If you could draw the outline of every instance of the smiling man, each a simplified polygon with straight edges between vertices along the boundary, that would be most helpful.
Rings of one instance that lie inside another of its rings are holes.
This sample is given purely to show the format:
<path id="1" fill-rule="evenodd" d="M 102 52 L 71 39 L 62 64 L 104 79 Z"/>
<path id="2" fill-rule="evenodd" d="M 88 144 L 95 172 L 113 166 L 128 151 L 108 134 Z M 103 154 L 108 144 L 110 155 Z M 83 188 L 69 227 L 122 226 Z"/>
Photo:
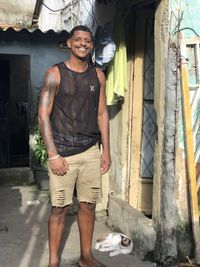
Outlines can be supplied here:
<path id="1" fill-rule="evenodd" d="M 78 202 L 79 200 L 78 219 L 77 217 L 80 236 L 80 249 L 81 253 L 78 265 L 81 267 L 104 267 L 104 265 L 97 261 L 92 254 L 92 241 L 95 219 L 95 210 L 96 202 L 100 196 L 101 190 L 101 175 L 107 172 L 110 166 L 109 131 L 109 119 L 106 105 L 105 84 L 105 77 L 102 71 L 94 67 L 90 61 L 89 58 L 93 48 L 93 39 L 91 31 L 85 26 L 80 25 L 71 30 L 67 44 L 71 51 L 71 55 L 69 59 L 50 68 L 45 75 L 43 86 L 41 90 L 38 114 L 39 125 L 48 154 L 49 158 L 50 190 L 52 207 L 49 219 L 49 248 L 50 254 L 49 267 L 58 267 L 60 259 L 59 251 L 65 223 L 67 207 L 72 204 L 74 188 L 76 187 Z M 103 152 L 100 155 L 99 144 L 102 143 Z"/>

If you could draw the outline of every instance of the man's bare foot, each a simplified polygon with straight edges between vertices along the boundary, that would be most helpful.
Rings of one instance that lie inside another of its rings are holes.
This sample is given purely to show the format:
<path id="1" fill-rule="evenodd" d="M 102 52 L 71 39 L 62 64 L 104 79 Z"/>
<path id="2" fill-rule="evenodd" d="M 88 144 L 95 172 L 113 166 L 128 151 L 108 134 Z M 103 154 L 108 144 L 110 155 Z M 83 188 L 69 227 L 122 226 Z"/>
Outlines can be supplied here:
<path id="1" fill-rule="evenodd" d="M 93 255 L 85 257 L 81 256 L 78 263 L 79 265 L 79 267 L 106 267 L 106 266 L 95 259 Z"/>
<path id="2" fill-rule="evenodd" d="M 50 258 L 48 267 L 59 267 L 59 260 L 58 259 L 52 260 Z"/>

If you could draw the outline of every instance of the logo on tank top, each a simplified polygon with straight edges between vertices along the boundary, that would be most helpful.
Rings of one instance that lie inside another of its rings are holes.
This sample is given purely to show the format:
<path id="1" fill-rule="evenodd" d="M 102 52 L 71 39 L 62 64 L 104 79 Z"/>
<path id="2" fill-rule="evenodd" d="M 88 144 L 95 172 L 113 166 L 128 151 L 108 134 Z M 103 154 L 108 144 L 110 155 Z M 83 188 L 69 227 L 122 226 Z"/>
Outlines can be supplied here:
<path id="1" fill-rule="evenodd" d="M 95 92 L 95 86 L 94 85 L 90 85 L 90 92 L 93 93 Z"/>

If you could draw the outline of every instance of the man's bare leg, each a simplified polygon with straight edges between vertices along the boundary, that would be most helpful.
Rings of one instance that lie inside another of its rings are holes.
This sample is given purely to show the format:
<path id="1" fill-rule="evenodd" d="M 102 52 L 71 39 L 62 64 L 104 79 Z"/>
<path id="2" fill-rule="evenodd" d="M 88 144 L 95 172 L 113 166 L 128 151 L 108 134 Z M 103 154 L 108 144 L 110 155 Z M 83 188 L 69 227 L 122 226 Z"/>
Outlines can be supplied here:
<path id="1" fill-rule="evenodd" d="M 66 213 L 67 207 L 59 208 L 61 207 L 52 207 L 51 212 L 49 218 L 48 226 L 49 228 L 49 251 L 50 255 L 49 262 L 49 267 L 58 267 L 59 261 L 60 259 L 59 252 L 62 236 L 64 230 L 66 217 Z"/>
<path id="2" fill-rule="evenodd" d="M 81 255 L 79 261 L 79 265 L 82 267 L 95 267 L 100 266 L 100 262 L 97 261 L 92 254 L 92 240 L 94 228 L 95 220 L 95 204 L 91 203 L 81 202 L 80 204 L 79 202 L 78 219 L 78 223 L 80 235 L 80 241 Z"/>

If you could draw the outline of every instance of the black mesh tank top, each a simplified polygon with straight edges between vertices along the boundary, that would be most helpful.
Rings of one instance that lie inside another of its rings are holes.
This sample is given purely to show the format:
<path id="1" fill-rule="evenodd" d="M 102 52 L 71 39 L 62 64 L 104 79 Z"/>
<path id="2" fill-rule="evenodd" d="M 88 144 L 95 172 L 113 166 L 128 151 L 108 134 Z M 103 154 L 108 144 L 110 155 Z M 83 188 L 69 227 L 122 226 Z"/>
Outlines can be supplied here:
<path id="1" fill-rule="evenodd" d="M 76 72 L 69 69 L 64 62 L 57 64 L 61 77 L 59 89 L 55 99 L 54 105 L 51 116 L 51 121 L 55 144 L 58 152 L 62 156 L 70 156 L 82 152 L 86 150 L 98 142 L 100 138 L 100 133 L 97 120 L 98 114 L 98 107 L 100 90 L 100 86 L 95 67 L 89 64 L 86 71 L 81 73 Z"/>

